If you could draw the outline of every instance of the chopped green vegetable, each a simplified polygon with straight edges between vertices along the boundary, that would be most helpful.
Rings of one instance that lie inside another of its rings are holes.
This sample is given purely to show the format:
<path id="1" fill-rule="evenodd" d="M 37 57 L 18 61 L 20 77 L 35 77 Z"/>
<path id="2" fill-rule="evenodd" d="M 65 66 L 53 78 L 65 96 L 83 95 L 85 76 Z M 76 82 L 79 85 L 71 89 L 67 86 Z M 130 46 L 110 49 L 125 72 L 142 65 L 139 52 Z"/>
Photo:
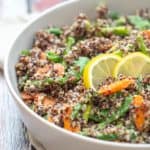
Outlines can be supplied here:
<path id="1" fill-rule="evenodd" d="M 91 27 L 91 24 L 89 20 L 86 20 L 85 22 L 87 31 L 90 31 Z"/>
<path id="2" fill-rule="evenodd" d="M 71 49 L 73 45 L 74 45 L 76 41 L 75 41 L 74 37 L 69 36 L 67 39 L 66 46 L 66 51 L 65 49 L 64 54 L 68 54 L 68 53 Z"/>
<path id="3" fill-rule="evenodd" d="M 116 26 L 120 26 L 125 24 L 126 22 L 126 18 L 122 16 L 116 20 L 115 23 Z"/>
<path id="4" fill-rule="evenodd" d="M 48 31 L 46 32 L 51 33 L 55 35 L 58 36 L 61 34 L 62 34 L 62 30 L 60 28 L 54 27 L 52 27 L 46 30 Z"/>
<path id="5" fill-rule="evenodd" d="M 129 35 L 129 29 L 127 27 L 123 26 L 117 26 L 119 27 L 114 27 L 112 32 L 116 35 L 123 36 Z"/>
<path id="6" fill-rule="evenodd" d="M 29 56 L 30 55 L 30 51 L 28 50 L 22 50 L 21 53 L 21 55 L 25 56 Z"/>
<path id="7" fill-rule="evenodd" d="M 116 50 L 116 51 L 112 53 L 121 57 L 123 56 L 123 51 L 121 50 Z"/>
<path id="8" fill-rule="evenodd" d="M 52 78 L 45 78 L 43 81 L 44 84 L 47 85 L 48 85 L 54 82 L 54 79 Z"/>
<path id="9" fill-rule="evenodd" d="M 56 83 L 60 84 L 61 85 L 65 84 L 68 80 L 68 77 L 64 76 L 65 77 L 57 77 L 56 79 Z"/>
<path id="10" fill-rule="evenodd" d="M 84 113 L 83 114 L 83 119 L 87 121 L 88 121 L 91 110 L 92 109 L 92 105 L 90 104 L 89 103 L 86 107 L 86 109 Z"/>
<path id="11" fill-rule="evenodd" d="M 75 105 L 72 112 L 71 116 L 72 120 L 76 118 L 78 116 L 80 109 L 81 111 L 82 106 L 83 105 L 79 103 Z"/>
<path id="12" fill-rule="evenodd" d="M 148 52 L 148 49 L 145 44 L 143 37 L 139 35 L 139 37 L 138 35 L 136 40 L 139 50 L 145 54 L 149 53 Z"/>
<path id="13" fill-rule="evenodd" d="M 89 115 L 89 120 L 91 120 L 97 123 L 101 122 L 102 121 L 102 117 L 101 119 L 98 115 L 92 114 Z"/>
<path id="14" fill-rule="evenodd" d="M 114 141 L 118 139 L 118 136 L 115 134 L 101 134 L 97 136 L 98 139 L 107 140 Z"/>
<path id="15" fill-rule="evenodd" d="M 127 111 L 129 110 L 131 102 L 132 102 L 132 97 L 130 96 L 128 97 L 126 97 L 124 102 L 123 103 L 118 109 L 118 110 L 115 111 L 117 112 L 112 113 L 112 115 L 107 118 L 105 118 L 107 119 L 99 124 L 99 129 L 101 129 L 105 128 L 108 124 L 113 122 L 114 121 L 118 120 L 120 117 L 124 116 Z"/>
<path id="16" fill-rule="evenodd" d="M 100 112 L 100 116 L 105 117 L 105 118 L 108 117 L 109 111 L 108 109 L 102 109 Z"/>
<path id="17" fill-rule="evenodd" d="M 128 19 L 131 24 L 135 26 L 135 28 L 142 30 L 143 29 L 149 29 L 150 27 L 150 22 L 147 20 L 139 16 L 128 16 Z"/>
<path id="18" fill-rule="evenodd" d="M 80 67 L 80 73 L 82 73 L 84 69 L 85 66 L 89 60 L 89 58 L 87 57 L 79 57 L 79 59 L 75 61 L 75 65 L 76 65 Z"/>
<path id="19" fill-rule="evenodd" d="M 62 57 L 52 52 L 48 51 L 46 54 L 46 55 L 48 59 L 49 60 L 56 63 L 61 62 L 62 62 L 63 58 L 62 60 Z"/>
<path id="20" fill-rule="evenodd" d="M 102 34 L 106 35 L 112 33 L 116 35 L 122 36 L 126 36 L 129 35 L 130 31 L 127 27 L 123 26 L 119 26 L 115 27 L 110 27 L 102 28 L 101 30 Z"/>

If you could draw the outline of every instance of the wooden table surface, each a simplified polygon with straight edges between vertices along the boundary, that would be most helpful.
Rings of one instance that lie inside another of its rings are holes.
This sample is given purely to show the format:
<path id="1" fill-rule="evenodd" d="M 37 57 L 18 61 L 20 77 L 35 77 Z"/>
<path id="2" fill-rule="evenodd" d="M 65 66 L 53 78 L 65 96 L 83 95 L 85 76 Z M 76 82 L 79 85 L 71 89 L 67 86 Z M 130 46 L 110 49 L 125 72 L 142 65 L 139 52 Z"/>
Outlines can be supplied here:
<path id="1" fill-rule="evenodd" d="M 28 137 L 26 129 L 19 116 L 19 112 L 17 110 L 13 100 L 9 93 L 7 86 L 3 76 L 2 72 L 0 72 L 0 150 L 32 150 L 34 149 L 31 145 Z"/>

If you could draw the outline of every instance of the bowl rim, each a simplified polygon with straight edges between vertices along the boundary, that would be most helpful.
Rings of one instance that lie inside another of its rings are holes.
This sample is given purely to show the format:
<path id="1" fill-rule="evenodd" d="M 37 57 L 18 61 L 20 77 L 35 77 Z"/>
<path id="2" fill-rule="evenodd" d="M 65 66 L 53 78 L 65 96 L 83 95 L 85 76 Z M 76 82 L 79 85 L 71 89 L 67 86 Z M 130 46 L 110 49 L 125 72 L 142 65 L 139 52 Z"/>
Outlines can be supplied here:
<path id="1" fill-rule="evenodd" d="M 37 114 L 28 107 L 19 96 L 14 89 L 12 85 L 11 80 L 9 74 L 9 56 L 12 52 L 12 48 L 16 43 L 17 40 L 28 27 L 32 27 L 32 24 L 38 20 L 39 20 L 43 17 L 48 13 L 50 13 L 61 7 L 65 6 L 66 5 L 72 4 L 73 2 L 77 2 L 81 0 L 68 0 L 70 1 L 65 1 L 58 4 L 48 9 L 30 21 L 25 25 L 17 35 L 16 37 L 11 44 L 10 43 L 9 49 L 5 57 L 4 64 L 4 74 L 7 85 L 10 91 L 10 92 L 15 100 L 22 108 L 23 109 L 29 114 L 36 119 L 42 123 L 42 124 L 55 129 L 62 133 L 72 137 L 78 139 L 82 141 L 90 142 L 91 143 L 100 144 L 108 146 L 112 146 L 128 148 L 150 148 L 150 144 L 140 144 L 126 143 L 107 141 L 92 138 L 80 135 L 76 133 L 74 133 L 58 126 L 50 122 L 49 122 Z"/>

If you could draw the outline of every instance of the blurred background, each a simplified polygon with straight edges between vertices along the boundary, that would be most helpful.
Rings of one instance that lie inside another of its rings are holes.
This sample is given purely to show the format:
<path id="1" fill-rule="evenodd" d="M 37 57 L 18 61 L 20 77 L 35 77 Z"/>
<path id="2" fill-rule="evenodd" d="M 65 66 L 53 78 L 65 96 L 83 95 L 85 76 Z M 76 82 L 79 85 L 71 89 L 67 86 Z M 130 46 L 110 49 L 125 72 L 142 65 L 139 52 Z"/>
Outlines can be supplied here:
<path id="1" fill-rule="evenodd" d="M 24 25 L 26 23 L 37 15 L 50 7 L 51 7 L 65 0 L 0 0 L 0 42 L 0 64 L 3 62 L 1 61 L 4 57 L 6 52 L 9 48 L 10 43 L 11 43 L 14 38 Z M 1 68 L 1 64 L 0 66 Z"/>

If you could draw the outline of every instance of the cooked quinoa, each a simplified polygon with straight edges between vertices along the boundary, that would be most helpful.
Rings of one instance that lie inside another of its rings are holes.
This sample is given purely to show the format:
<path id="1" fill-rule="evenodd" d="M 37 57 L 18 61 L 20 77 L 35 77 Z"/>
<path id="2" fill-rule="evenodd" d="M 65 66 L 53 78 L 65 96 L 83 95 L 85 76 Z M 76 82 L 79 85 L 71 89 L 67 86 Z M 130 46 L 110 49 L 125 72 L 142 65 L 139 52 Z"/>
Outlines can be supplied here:
<path id="1" fill-rule="evenodd" d="M 34 39 L 33 46 L 30 50 L 23 50 L 16 65 L 16 73 L 18 80 L 18 85 L 23 101 L 36 113 L 47 120 L 61 127 L 76 133 L 99 139 L 119 142 L 138 143 L 150 143 L 150 73 L 143 77 L 141 76 L 134 78 L 121 75 L 117 78 L 110 77 L 101 83 L 100 82 L 97 90 L 89 89 L 85 88 L 82 75 L 85 66 L 90 59 L 102 53 L 113 53 L 123 57 L 133 52 L 139 51 L 148 55 L 150 55 L 150 27 L 150 10 L 146 9 L 142 9 L 132 16 L 123 16 L 115 12 L 110 12 L 107 7 L 104 5 L 97 8 L 97 17 L 94 22 L 90 21 L 86 14 L 79 14 L 73 23 L 69 26 L 58 27 L 50 26 L 37 32 Z M 108 88 L 112 84 L 123 80 L 134 81 L 128 87 L 116 92 L 107 91 L 109 93 L 100 94 L 98 89 Z M 142 125 L 139 119 L 139 115 L 143 116 Z M 142 99 L 141 104 L 137 103 L 136 99 Z M 145 34 L 143 31 L 149 31 L 149 34 Z"/>

